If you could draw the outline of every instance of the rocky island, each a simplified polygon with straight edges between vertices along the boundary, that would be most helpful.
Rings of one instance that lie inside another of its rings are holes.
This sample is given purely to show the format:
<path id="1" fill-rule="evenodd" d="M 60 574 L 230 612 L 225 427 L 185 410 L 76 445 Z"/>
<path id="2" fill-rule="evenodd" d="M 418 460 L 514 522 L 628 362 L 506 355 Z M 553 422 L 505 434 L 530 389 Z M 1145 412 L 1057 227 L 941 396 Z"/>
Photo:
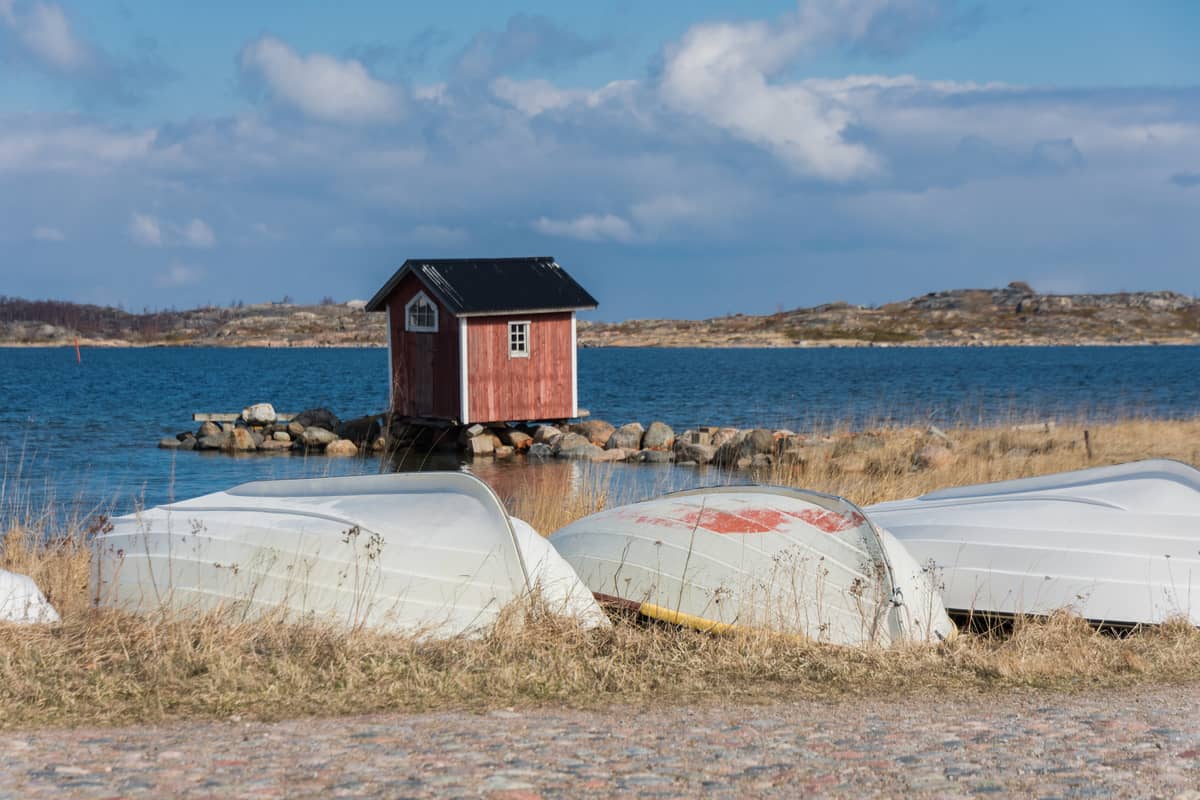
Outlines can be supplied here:
<path id="1" fill-rule="evenodd" d="M 836 302 L 764 315 L 735 314 L 702 320 L 647 319 L 618 322 L 579 321 L 578 340 L 582 347 L 769 347 L 1055 345 L 1092 344 L 1200 344 L 1200 300 L 1171 290 L 1104 294 L 1042 294 L 1019 280 L 999 289 L 963 289 L 935 292 L 875 307 Z M 384 315 L 364 313 L 362 301 L 299 306 L 288 301 L 137 313 L 111 307 L 0 297 L 0 346 L 62 346 L 75 342 L 90 346 L 351 347 L 386 346 Z"/>

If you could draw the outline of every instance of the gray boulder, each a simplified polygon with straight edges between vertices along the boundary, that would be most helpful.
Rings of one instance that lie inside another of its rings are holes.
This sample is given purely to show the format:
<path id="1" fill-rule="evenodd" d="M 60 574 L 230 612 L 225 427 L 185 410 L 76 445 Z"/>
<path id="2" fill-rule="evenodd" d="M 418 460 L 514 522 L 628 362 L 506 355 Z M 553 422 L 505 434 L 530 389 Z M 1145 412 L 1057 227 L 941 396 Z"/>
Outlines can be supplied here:
<path id="1" fill-rule="evenodd" d="M 540 444 L 551 444 L 555 438 L 562 435 L 562 431 L 555 427 L 550 425 L 543 425 L 536 428 L 533 437 L 535 443 Z"/>
<path id="2" fill-rule="evenodd" d="M 560 453 L 565 450 L 573 450 L 585 445 L 593 444 L 588 438 L 578 433 L 572 432 L 568 432 L 560 437 L 553 446 L 555 453 Z"/>
<path id="3" fill-rule="evenodd" d="M 377 438 L 380 434 L 381 429 L 378 418 L 373 416 L 365 416 L 344 422 L 334 430 L 340 438 L 346 439 L 360 446 Z"/>
<path id="4" fill-rule="evenodd" d="M 571 447 L 557 449 L 556 454 L 559 458 L 578 460 L 590 460 L 595 461 L 603 459 L 605 455 L 605 450 L 597 445 L 585 440 L 581 444 L 577 444 Z M 564 438 L 575 435 L 577 434 L 567 434 Z"/>
<path id="5" fill-rule="evenodd" d="M 196 449 L 201 450 L 218 450 L 223 448 L 228 435 L 223 433 L 198 437 L 197 442 Z"/>
<path id="6" fill-rule="evenodd" d="M 642 425 L 636 421 L 621 426 L 612 433 L 605 444 L 605 448 L 610 450 L 614 449 L 637 450 L 641 448 L 644 430 Z"/>
<path id="7" fill-rule="evenodd" d="M 644 463 L 670 463 L 673 459 L 673 455 L 670 451 L 662 450 L 653 450 L 645 449 L 639 452 L 640 460 Z"/>
<path id="8" fill-rule="evenodd" d="M 277 417 L 274 407 L 269 403 L 257 403 L 243 409 L 241 413 L 241 417 L 244 422 L 249 425 L 266 425 L 274 423 Z"/>
<path id="9" fill-rule="evenodd" d="M 531 445 L 527 451 L 527 456 L 535 458 L 548 458 L 553 456 L 553 451 L 550 445 L 543 443 L 536 442 Z"/>
<path id="10" fill-rule="evenodd" d="M 174 437 L 164 437 L 158 443 L 158 448 L 163 449 L 180 449 L 182 444 L 181 440 Z"/>
<path id="11" fill-rule="evenodd" d="M 305 426 L 293 420 L 288 423 L 286 427 L 286 432 L 294 438 L 300 436 L 305 429 Z"/>
<path id="12" fill-rule="evenodd" d="M 222 434 L 223 432 L 221 428 L 216 422 L 207 421 L 202 423 L 197 432 L 196 436 L 198 439 L 202 439 L 206 437 L 216 436 Z"/>
<path id="13" fill-rule="evenodd" d="M 676 462 L 691 462 L 699 464 L 707 464 L 712 462 L 716 453 L 716 449 L 710 445 L 698 444 L 677 441 L 674 449 Z"/>
<path id="14" fill-rule="evenodd" d="M 323 448 L 338 438 L 332 431 L 316 426 L 306 426 L 303 432 L 298 439 L 304 447 L 312 449 L 319 448 Z"/>
<path id="15" fill-rule="evenodd" d="M 675 440 L 675 433 L 671 427 L 660 421 L 653 421 L 646 430 L 641 445 L 645 450 L 668 451 L 673 447 Z"/>
<path id="16" fill-rule="evenodd" d="M 742 455 L 752 458 L 756 455 L 769 455 L 775 453 L 776 441 L 772 431 L 761 429 L 754 429 L 747 435 L 742 444 Z"/>
<path id="17" fill-rule="evenodd" d="M 307 428 L 312 427 L 322 428 L 328 431 L 333 431 L 341 424 L 341 420 L 330 410 L 324 407 L 305 410 L 296 416 L 292 421 Z"/>

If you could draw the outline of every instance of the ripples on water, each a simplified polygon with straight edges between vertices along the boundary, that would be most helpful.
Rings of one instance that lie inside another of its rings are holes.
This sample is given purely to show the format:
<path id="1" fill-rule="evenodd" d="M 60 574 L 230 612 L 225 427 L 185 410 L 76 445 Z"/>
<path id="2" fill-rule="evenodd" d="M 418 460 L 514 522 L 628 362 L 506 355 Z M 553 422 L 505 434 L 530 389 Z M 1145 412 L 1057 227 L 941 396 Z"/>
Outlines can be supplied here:
<path id="1" fill-rule="evenodd" d="M 376 460 L 160 452 L 156 440 L 196 426 L 189 419 L 193 411 L 235 411 L 252 402 L 267 401 L 286 413 L 324 405 L 347 418 L 384 409 L 388 368 L 384 349 L 84 349 L 82 364 L 76 364 L 73 349 L 0 349 L 0 511 L 44 508 L 50 501 L 85 512 L 103 508 L 118 512 L 206 493 L 251 480 L 374 472 L 389 468 Z M 1200 347 L 1041 347 L 1033 348 L 758 349 L 750 350 L 583 349 L 579 352 L 580 404 L 610 422 L 665 420 L 678 430 L 705 424 L 813 429 L 898 423 L 977 424 L 1023 419 L 1072 418 L 1101 419 L 1128 416 L 1190 417 L 1200 412 Z M 612 472 L 616 493 L 629 498 L 714 480 L 714 475 L 659 467 L 618 465 Z M 529 468 L 484 463 L 471 468 L 505 495 L 528 488 Z M 579 465 L 549 464 L 535 467 L 554 481 L 580 480 Z M 454 468 L 455 462 L 440 461 L 438 468 Z"/>

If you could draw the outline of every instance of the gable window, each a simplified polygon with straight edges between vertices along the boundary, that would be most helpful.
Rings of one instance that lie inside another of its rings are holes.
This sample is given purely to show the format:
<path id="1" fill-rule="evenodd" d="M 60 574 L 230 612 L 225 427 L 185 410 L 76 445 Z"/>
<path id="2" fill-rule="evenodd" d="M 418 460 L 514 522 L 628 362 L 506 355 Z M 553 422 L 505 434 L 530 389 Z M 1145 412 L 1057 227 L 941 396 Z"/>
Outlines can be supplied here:
<path id="1" fill-rule="evenodd" d="M 530 350 L 530 321 L 525 321 L 508 322 L 509 354 L 510 358 L 515 357 L 528 357 Z"/>
<path id="2" fill-rule="evenodd" d="M 438 332 L 438 306 L 421 290 L 409 301 L 405 308 L 405 330 L 413 332 Z"/>

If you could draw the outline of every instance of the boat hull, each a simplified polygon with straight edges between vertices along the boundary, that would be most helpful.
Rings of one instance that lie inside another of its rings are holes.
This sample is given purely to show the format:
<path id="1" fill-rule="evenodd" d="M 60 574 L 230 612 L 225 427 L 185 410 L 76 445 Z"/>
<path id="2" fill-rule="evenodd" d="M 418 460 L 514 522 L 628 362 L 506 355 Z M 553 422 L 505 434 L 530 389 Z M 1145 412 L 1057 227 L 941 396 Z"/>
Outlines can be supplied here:
<path id="1" fill-rule="evenodd" d="M 1200 472 L 1187 465 L 1172 461 L 1153 460 L 1014 481 L 957 488 L 912 499 L 879 504 L 865 509 L 874 522 L 894 534 L 917 560 L 932 568 L 943 587 L 943 603 L 953 612 L 1012 616 L 1049 614 L 1064 608 L 1094 622 L 1121 625 L 1157 623 L 1179 617 L 1200 625 Z"/>
<path id="2" fill-rule="evenodd" d="M 491 623 L 507 603 L 539 591 L 547 602 L 591 625 L 603 621 L 603 614 L 567 566 L 538 534 L 510 518 L 489 487 L 466 473 L 429 473 L 250 483 L 225 491 L 115 519 L 112 530 L 96 538 L 91 587 L 95 604 L 140 613 L 166 611 L 173 614 L 220 610 L 243 619 L 267 614 L 418 635 L 448 636 L 479 631 Z"/>
<path id="3" fill-rule="evenodd" d="M 659 499 L 616 508 L 587 517 L 552 534 L 550 541 L 597 597 L 653 617 L 707 630 L 749 627 L 800 633 L 819 641 L 853 645 L 888 644 L 903 640 L 938 640 L 954 631 L 932 586 L 922 587 L 921 569 L 891 537 L 881 537 L 863 513 L 842 498 L 771 487 L 729 487 L 676 493 Z"/>

